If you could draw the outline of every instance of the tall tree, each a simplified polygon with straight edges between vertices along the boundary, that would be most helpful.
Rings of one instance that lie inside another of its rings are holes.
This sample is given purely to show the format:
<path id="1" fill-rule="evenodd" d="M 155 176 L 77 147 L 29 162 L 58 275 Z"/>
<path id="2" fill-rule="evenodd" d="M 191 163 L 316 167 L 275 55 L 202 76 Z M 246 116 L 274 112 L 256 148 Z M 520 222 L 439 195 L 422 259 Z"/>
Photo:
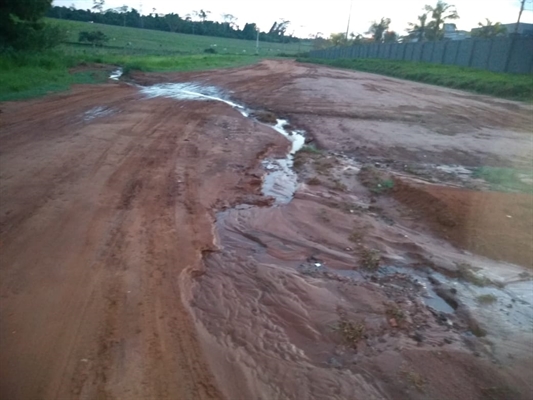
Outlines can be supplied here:
<path id="1" fill-rule="evenodd" d="M 341 33 L 333 33 L 330 35 L 330 39 L 329 39 L 332 45 L 335 46 L 345 45 L 347 41 L 346 40 L 346 36 L 344 32 L 339 32 Z"/>
<path id="2" fill-rule="evenodd" d="M 499 23 L 501 22 L 494 23 L 487 18 L 486 17 L 486 22 L 484 25 L 482 22 L 478 23 L 479 28 L 472 30 L 472 37 L 488 38 L 492 38 L 498 36 L 503 36 L 507 33 L 507 28 Z"/>
<path id="3" fill-rule="evenodd" d="M 389 28 L 391 21 L 389 18 L 380 18 L 382 19 L 378 22 L 374 21 L 370 27 L 368 32 L 367 33 L 367 34 L 371 34 L 375 42 L 381 42 L 384 34 Z"/>
<path id="4" fill-rule="evenodd" d="M 206 11 L 202 9 L 198 11 L 194 11 L 194 14 L 201 19 L 202 23 L 206 23 L 205 22 L 208 16 L 211 12 L 210 11 Z"/>
<path id="5" fill-rule="evenodd" d="M 411 38 L 416 38 L 418 42 L 422 42 L 425 39 L 427 27 L 427 20 L 428 16 L 426 13 L 419 16 L 418 15 L 418 19 L 417 23 L 409 23 L 409 27 L 408 31 L 410 39 Z"/>
<path id="6" fill-rule="evenodd" d="M 398 36 L 396 32 L 394 31 L 386 31 L 383 37 L 383 42 L 386 43 L 394 43 L 398 42 Z"/>
<path id="7" fill-rule="evenodd" d="M 117 11 L 122 14 L 123 20 L 123 26 L 126 26 L 126 18 L 128 10 L 129 7 L 127 5 L 123 5 L 123 6 L 117 8 Z"/>
<path id="8" fill-rule="evenodd" d="M 428 26 L 427 32 L 427 36 L 429 40 L 439 40 L 443 39 L 444 35 L 444 23 L 450 20 L 454 20 L 459 18 L 459 16 L 454 5 L 450 5 L 441 0 L 438 0 L 435 6 L 426 5 L 425 10 L 431 15 L 432 19 Z"/>
<path id="9" fill-rule="evenodd" d="M 62 39 L 62 33 L 58 28 L 48 27 L 41 20 L 51 7 L 52 0 L 2 0 L 0 3 L 0 48 L 10 46 L 17 48 L 40 49 L 53 46 Z"/>
<path id="10" fill-rule="evenodd" d="M 224 22 L 224 29 L 227 33 L 227 31 L 233 29 L 237 26 L 236 23 L 237 19 L 234 15 L 230 14 L 223 14 L 221 15 Z"/>
<path id="11" fill-rule="evenodd" d="M 103 13 L 104 10 L 105 0 L 93 0 L 93 5 L 92 9 L 100 13 Z"/>

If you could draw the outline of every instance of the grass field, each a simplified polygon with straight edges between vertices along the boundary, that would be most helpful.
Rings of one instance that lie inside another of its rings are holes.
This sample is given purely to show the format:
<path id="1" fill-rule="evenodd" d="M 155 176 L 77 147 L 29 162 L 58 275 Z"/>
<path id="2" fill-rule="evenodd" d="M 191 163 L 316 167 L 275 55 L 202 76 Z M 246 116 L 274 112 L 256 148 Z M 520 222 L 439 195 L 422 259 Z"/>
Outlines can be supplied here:
<path id="1" fill-rule="evenodd" d="M 67 31 L 67 41 L 55 50 L 41 53 L 17 52 L 0 53 L 0 101 L 23 99 L 43 95 L 51 92 L 65 90 L 75 83 L 95 83 L 107 80 L 101 71 L 77 73 L 69 73 L 70 69 L 82 63 L 100 63 L 121 66 L 127 72 L 131 70 L 156 71 L 185 71 L 235 67 L 254 63 L 263 57 L 272 57 L 280 53 L 291 54 L 308 49 L 309 44 L 288 44 L 260 43 L 259 55 L 255 55 L 255 42 L 235 39 L 190 35 L 71 21 L 47 19 L 47 23 L 59 25 Z M 100 30 L 111 39 L 103 47 L 97 47 L 78 43 L 78 32 Z M 205 48 L 215 48 L 218 54 L 204 54 Z"/>
<path id="2" fill-rule="evenodd" d="M 302 58 L 298 61 L 325 65 L 381 74 L 404 79 L 432 84 L 505 98 L 526 101 L 533 101 L 533 74 L 516 74 L 498 73 L 482 70 L 446 65 L 375 59 L 338 59 L 334 60 Z"/>
<path id="3" fill-rule="evenodd" d="M 57 50 L 53 52 L 39 53 L 32 53 L 20 52 L 0 55 L 0 101 L 8 101 L 35 97 L 58 91 L 67 90 L 72 84 L 105 82 L 108 78 L 107 73 L 99 69 L 89 71 L 70 73 L 70 69 L 83 63 L 99 63 L 119 66 L 123 67 L 125 72 L 132 70 L 153 71 L 181 71 L 202 70 L 242 66 L 257 62 L 261 57 L 246 55 L 216 55 L 198 54 L 175 56 L 92 54 L 72 54 Z"/>
<path id="4" fill-rule="evenodd" d="M 256 41 L 184 34 L 133 28 L 54 19 L 47 19 L 48 23 L 56 24 L 68 31 L 68 44 L 64 45 L 64 49 L 74 53 L 88 51 L 94 54 L 143 54 L 159 55 L 194 54 L 203 53 L 206 48 L 214 47 L 219 54 L 256 54 Z M 279 53 L 287 53 L 285 54 L 310 51 L 310 42 L 284 44 L 265 42 L 259 42 L 259 56 L 275 56 Z M 93 49 L 89 46 L 81 46 L 77 44 L 79 32 L 100 30 L 110 38 L 105 47 Z"/>

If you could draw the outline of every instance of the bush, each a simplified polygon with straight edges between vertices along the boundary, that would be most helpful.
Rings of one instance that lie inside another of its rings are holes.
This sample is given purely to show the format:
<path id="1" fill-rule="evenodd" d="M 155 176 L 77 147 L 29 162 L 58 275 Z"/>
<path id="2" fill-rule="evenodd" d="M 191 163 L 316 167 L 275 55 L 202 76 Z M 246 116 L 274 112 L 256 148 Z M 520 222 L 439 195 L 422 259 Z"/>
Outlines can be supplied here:
<path id="1" fill-rule="evenodd" d="M 204 49 L 204 53 L 211 54 L 216 54 L 217 52 L 215 48 L 210 48 L 212 47 Z"/>
<path id="2" fill-rule="evenodd" d="M 28 22 L 18 21 L 9 27 L 9 32 L 5 34 L 3 39 L 0 43 L 0 47 L 8 48 L 10 47 L 16 50 L 45 50 L 56 46 L 66 39 L 66 31 L 58 26 L 47 24 L 40 22 Z"/>
<path id="3" fill-rule="evenodd" d="M 89 32 L 85 31 L 83 31 L 79 33 L 78 41 L 81 42 L 86 42 L 90 43 L 94 46 L 102 47 L 105 42 L 109 41 L 109 37 L 105 35 L 102 31 L 93 31 Z"/>

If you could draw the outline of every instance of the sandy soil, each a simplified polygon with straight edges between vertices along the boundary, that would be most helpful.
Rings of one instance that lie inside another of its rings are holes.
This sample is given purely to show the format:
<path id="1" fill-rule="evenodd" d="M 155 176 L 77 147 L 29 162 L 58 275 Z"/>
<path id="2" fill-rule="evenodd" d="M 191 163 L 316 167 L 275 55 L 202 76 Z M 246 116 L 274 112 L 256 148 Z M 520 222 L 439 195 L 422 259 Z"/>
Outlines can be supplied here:
<path id="1" fill-rule="evenodd" d="M 291 144 L 272 128 L 221 102 L 145 98 L 137 87 L 123 83 L 78 87 L 71 92 L 31 101 L 1 104 L 0 135 L 0 336 L 0 397 L 8 399 L 456 399 L 528 399 L 532 390 L 533 352 L 531 347 L 533 288 L 527 268 L 533 266 L 533 203 L 531 195 L 489 192 L 484 183 L 429 167 L 447 164 L 531 167 L 533 109 L 528 105 L 372 75 L 282 61 L 265 61 L 252 67 L 188 74 L 138 74 L 129 79 L 141 85 L 193 81 L 222 88 L 234 102 L 288 119 L 294 128 L 303 129 L 321 151 L 300 151 L 294 161 L 300 183 L 290 204 L 278 205 L 262 194 L 263 160 L 284 156 Z M 424 167 L 427 175 L 412 174 L 400 166 Z"/>

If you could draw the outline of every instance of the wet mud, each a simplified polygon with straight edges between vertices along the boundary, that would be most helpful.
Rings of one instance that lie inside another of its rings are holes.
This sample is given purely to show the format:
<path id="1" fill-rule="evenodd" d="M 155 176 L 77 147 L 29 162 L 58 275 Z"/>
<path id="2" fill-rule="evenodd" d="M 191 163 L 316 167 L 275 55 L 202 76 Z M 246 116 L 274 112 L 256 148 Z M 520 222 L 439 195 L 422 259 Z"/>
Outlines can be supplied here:
<path id="1" fill-rule="evenodd" d="M 130 81 L 76 89 L 72 92 L 36 101 L 3 104 L 1 178 L 5 200 L 0 206 L 2 324 L 1 391 L 9 398 L 256 399 L 528 399 L 533 388 L 531 334 L 533 328 L 531 246 L 533 215 L 531 194 L 497 192 L 470 172 L 481 165 L 527 166 L 532 122 L 531 106 L 373 75 L 281 61 L 263 61 L 256 66 L 201 73 L 133 74 Z M 487 138 L 498 138 L 498 144 L 487 146 Z"/>

